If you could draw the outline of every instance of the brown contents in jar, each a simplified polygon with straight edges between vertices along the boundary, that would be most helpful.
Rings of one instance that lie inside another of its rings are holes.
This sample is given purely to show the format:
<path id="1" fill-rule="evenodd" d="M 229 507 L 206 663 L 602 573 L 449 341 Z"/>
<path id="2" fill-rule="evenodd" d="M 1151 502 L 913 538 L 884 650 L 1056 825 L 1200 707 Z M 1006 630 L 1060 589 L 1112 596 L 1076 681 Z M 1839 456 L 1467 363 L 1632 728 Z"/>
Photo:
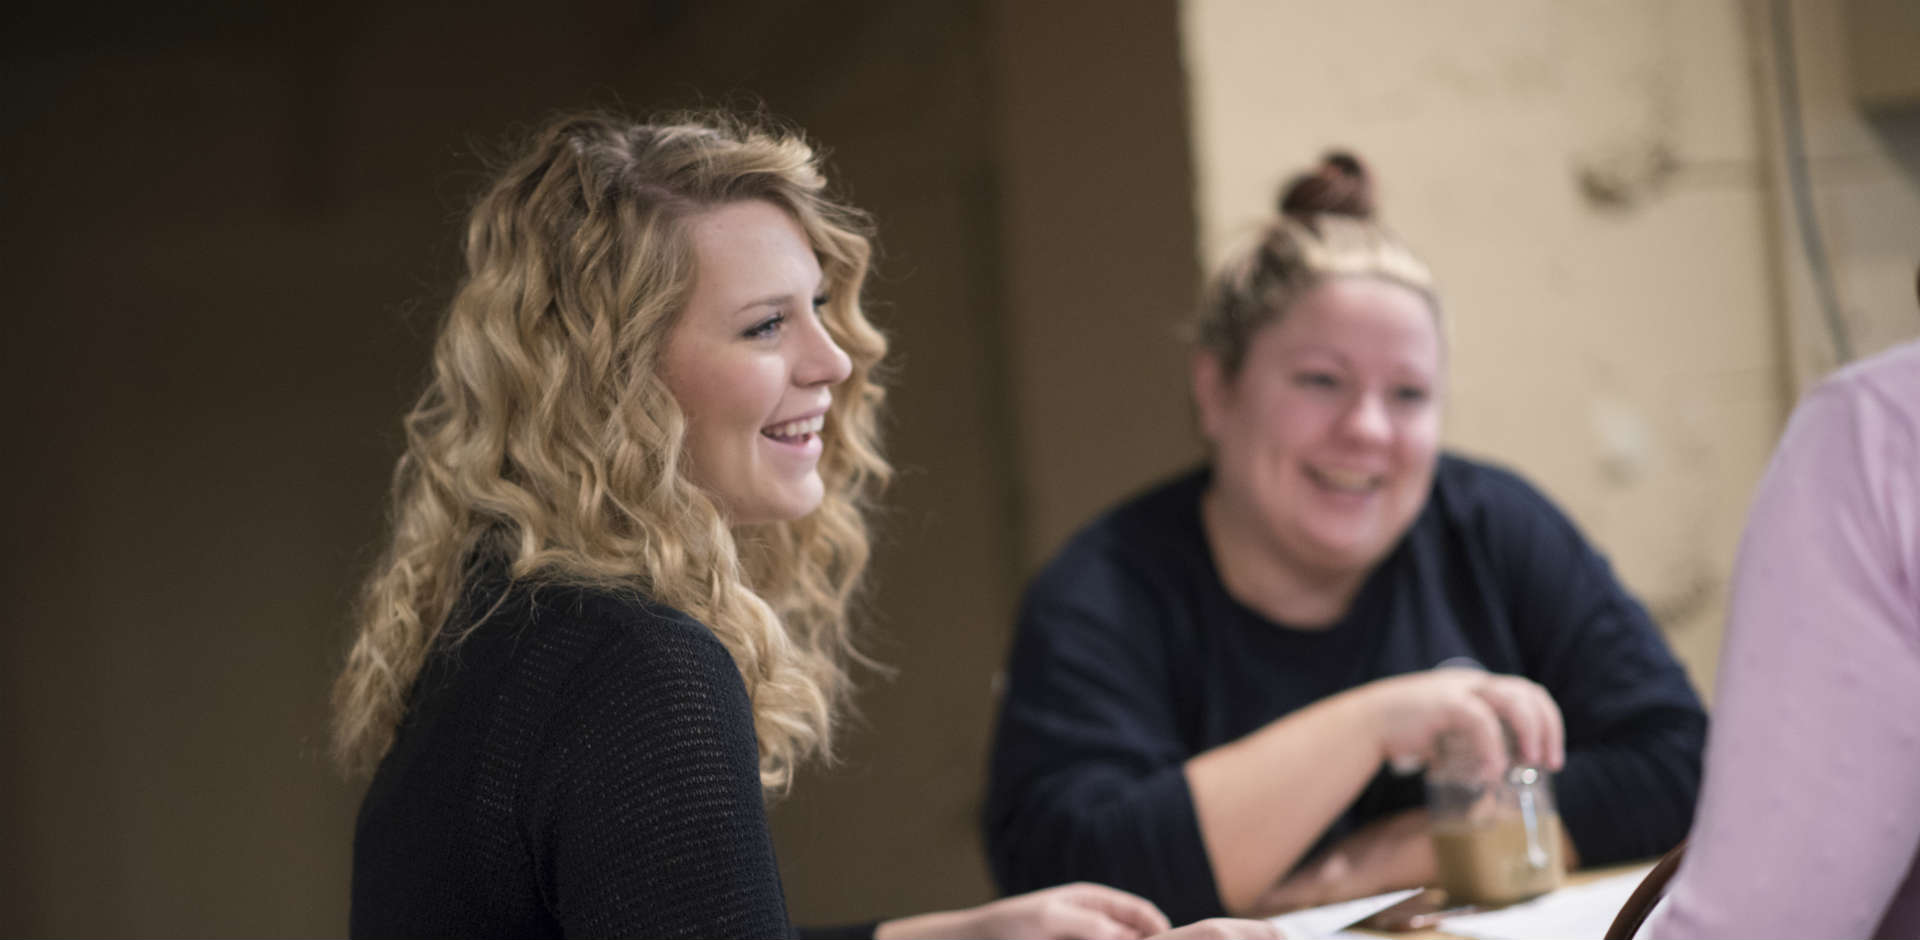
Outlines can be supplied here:
<path id="1" fill-rule="evenodd" d="M 1479 821 L 1435 823 L 1431 831 L 1442 886 L 1453 901 L 1486 905 L 1506 904 L 1533 897 L 1559 887 L 1563 873 L 1562 830 L 1558 814 L 1544 813 L 1537 818 L 1537 851 L 1530 856 L 1527 824 L 1519 812 L 1501 812 Z"/>

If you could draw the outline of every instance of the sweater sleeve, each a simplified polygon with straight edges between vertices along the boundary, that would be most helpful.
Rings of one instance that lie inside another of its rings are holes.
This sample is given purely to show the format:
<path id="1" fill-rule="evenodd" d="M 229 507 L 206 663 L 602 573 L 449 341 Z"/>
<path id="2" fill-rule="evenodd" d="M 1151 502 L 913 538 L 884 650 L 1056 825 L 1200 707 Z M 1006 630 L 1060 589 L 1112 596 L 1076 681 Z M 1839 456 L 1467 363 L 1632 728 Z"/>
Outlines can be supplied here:
<path id="1" fill-rule="evenodd" d="M 1546 688 L 1563 713 L 1568 760 L 1554 782 L 1561 815 L 1583 864 L 1598 865 L 1656 856 L 1681 840 L 1690 825 L 1698 786 L 1707 717 L 1684 671 L 1645 610 L 1620 584 L 1605 559 L 1586 542 L 1572 523 L 1542 496 L 1513 477 L 1507 477 L 1506 495 L 1488 522 L 1496 563 L 1525 673 Z"/>
<path id="2" fill-rule="evenodd" d="M 1902 883 L 1920 884 L 1914 862 L 1920 839 L 1920 738 L 1920 603 L 1920 466 L 1913 428 L 1890 409 L 1831 385 L 1815 391 L 1793 419 L 1752 507 L 1734 579 L 1700 814 L 1667 905 L 1645 931 L 1650 936 L 1908 936 L 1920 921 L 1920 893 L 1911 888 L 1896 906 Z"/>
<path id="3" fill-rule="evenodd" d="M 984 825 L 990 861 L 1002 891 L 1015 894 L 1076 880 L 1099 881 L 1152 899 L 1176 924 L 1219 914 L 1221 908 L 1183 768 L 1185 758 L 1161 641 L 1152 619 L 1153 603 L 1116 561 L 1081 548 L 1042 573 L 1029 590 L 1017 628 L 995 740 Z"/>
<path id="4" fill-rule="evenodd" d="M 570 691 L 569 706 L 558 713 L 528 790 L 527 837 L 543 898 L 567 936 L 774 937 L 790 933 L 762 799 L 751 708 L 741 679 L 726 649 L 698 623 L 662 617 L 617 632 Z"/>

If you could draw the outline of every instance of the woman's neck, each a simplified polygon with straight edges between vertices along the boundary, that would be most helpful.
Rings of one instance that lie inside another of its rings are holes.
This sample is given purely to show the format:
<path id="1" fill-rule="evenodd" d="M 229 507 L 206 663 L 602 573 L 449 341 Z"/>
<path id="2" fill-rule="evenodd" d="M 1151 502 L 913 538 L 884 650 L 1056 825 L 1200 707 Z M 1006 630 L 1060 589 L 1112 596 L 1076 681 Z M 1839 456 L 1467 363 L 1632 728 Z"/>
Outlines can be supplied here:
<path id="1" fill-rule="evenodd" d="M 1256 513 L 1237 511 L 1227 504 L 1217 487 L 1209 487 L 1201 499 L 1202 527 L 1224 586 L 1230 597 L 1276 623 L 1301 630 L 1320 630 L 1334 626 L 1347 612 L 1368 572 L 1315 569 L 1297 563 L 1263 530 Z"/>

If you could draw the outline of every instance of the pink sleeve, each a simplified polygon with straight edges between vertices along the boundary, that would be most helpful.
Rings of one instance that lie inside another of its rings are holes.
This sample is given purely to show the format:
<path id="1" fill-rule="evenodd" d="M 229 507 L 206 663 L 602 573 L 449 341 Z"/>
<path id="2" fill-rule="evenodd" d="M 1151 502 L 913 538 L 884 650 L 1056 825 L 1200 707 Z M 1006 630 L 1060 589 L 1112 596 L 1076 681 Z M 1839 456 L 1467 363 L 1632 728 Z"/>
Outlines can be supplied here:
<path id="1" fill-rule="evenodd" d="M 1914 885 L 1907 882 L 1920 842 L 1920 599 L 1920 480 L 1915 443 L 1916 403 L 1892 399 L 1868 382 L 1842 380 L 1818 388 L 1797 410 L 1755 499 L 1736 565 L 1700 802 L 1686 857 L 1664 908 L 1641 935 L 1657 937 L 1771 936 L 1862 937 L 1873 935 L 1891 905 L 1912 906 Z"/>

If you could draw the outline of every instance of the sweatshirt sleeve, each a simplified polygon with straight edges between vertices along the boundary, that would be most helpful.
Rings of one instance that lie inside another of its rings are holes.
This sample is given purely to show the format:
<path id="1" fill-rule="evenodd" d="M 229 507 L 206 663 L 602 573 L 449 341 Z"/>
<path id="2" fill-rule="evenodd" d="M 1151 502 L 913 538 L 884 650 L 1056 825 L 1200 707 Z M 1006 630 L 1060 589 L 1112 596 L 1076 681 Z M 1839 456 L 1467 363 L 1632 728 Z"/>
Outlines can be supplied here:
<path id="1" fill-rule="evenodd" d="M 1645 931 L 1649 937 L 1788 936 L 1851 937 L 1909 935 L 1920 918 L 1920 891 L 1900 896 L 1902 882 L 1920 878 L 1913 868 L 1920 836 L 1920 610 L 1920 460 L 1911 419 L 1841 385 L 1815 391 L 1792 420 L 1750 512 L 1735 572 L 1699 817 L 1667 904 Z"/>
<path id="2" fill-rule="evenodd" d="M 1029 590 L 1017 628 L 995 740 L 984 825 L 990 862 L 1002 891 L 1013 894 L 1080 879 L 1105 883 L 1152 899 L 1176 924 L 1222 913 L 1183 767 L 1187 755 L 1179 731 L 1164 647 L 1151 600 L 1116 561 L 1080 546 L 1044 571 Z"/>
<path id="3" fill-rule="evenodd" d="M 1568 758 L 1554 785 L 1563 821 L 1584 865 L 1598 865 L 1658 856 L 1684 837 L 1692 820 L 1706 730 L 1706 715 L 1685 673 L 1642 605 L 1621 585 L 1607 562 L 1547 499 L 1510 475 L 1497 512 L 1489 515 L 1490 539 L 1525 673 L 1546 688 L 1563 713 Z"/>
<path id="4" fill-rule="evenodd" d="M 705 628 L 691 621 L 662 617 L 620 632 L 593 660 L 577 682 L 568 707 L 556 715 L 528 794 L 527 839 L 544 899 L 567 936 L 780 937 L 790 933 L 758 777 L 757 745 L 747 693 L 729 654 Z"/>

